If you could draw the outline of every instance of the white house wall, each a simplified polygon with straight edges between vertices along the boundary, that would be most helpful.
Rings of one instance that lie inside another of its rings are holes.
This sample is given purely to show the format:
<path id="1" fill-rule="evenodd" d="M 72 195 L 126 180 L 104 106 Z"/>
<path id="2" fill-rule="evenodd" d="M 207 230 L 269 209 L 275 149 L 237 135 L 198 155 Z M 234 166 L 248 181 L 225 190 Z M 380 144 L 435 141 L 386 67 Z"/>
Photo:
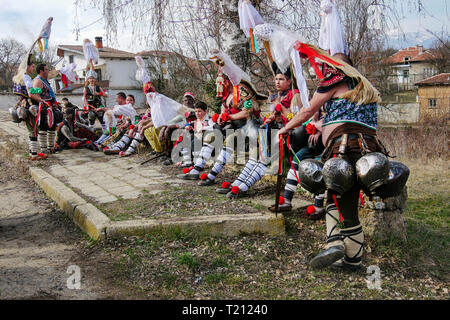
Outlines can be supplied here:
<path id="1" fill-rule="evenodd" d="M 137 68 L 135 60 L 127 59 L 129 60 L 111 59 L 106 59 L 106 72 L 104 80 L 110 80 L 109 85 L 111 90 L 120 89 L 134 89 L 138 88 L 143 85 L 135 79 Z"/>

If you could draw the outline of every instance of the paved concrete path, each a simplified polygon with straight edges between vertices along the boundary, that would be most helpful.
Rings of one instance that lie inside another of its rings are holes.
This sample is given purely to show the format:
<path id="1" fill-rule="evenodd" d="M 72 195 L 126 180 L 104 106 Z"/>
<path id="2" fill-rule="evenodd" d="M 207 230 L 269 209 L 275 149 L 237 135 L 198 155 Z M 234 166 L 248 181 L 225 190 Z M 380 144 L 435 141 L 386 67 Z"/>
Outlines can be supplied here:
<path id="1" fill-rule="evenodd" d="M 49 173 L 68 185 L 69 187 L 78 189 L 84 196 L 92 198 L 99 203 L 106 203 L 116 201 L 119 197 L 123 199 L 134 199 L 139 197 L 145 188 L 149 194 L 156 194 L 163 191 L 157 187 L 164 183 L 170 183 L 177 186 L 183 180 L 175 179 L 160 172 L 160 166 L 155 165 L 149 166 L 142 166 L 129 158 L 123 158 L 116 155 L 106 155 L 101 152 L 96 152 L 86 149 L 76 149 L 61 152 L 49 156 L 53 159 L 60 160 L 60 164 L 51 165 L 48 169 Z M 0 121 L 0 129 L 10 138 L 17 138 L 20 143 L 27 143 L 27 130 L 23 124 L 16 124 L 10 121 Z"/>

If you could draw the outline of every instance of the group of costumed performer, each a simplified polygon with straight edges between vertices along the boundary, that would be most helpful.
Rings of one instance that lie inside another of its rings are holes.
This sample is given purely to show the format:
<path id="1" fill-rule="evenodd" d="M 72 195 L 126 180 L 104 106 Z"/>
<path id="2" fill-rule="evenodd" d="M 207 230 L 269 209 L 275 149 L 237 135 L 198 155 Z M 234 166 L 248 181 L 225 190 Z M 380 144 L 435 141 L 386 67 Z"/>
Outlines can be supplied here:
<path id="1" fill-rule="evenodd" d="M 232 62 L 228 55 L 218 50 L 213 50 L 211 59 L 215 61 L 219 66 L 219 73 L 224 82 L 223 95 L 223 101 L 221 113 L 215 117 L 216 125 L 216 129 L 220 130 L 224 137 L 227 129 L 234 129 L 233 133 L 227 136 L 223 144 L 223 147 L 218 155 L 210 173 L 203 175 L 200 185 L 210 185 L 214 183 L 215 177 L 219 174 L 234 152 L 234 141 L 239 135 L 244 138 L 249 137 L 250 141 L 249 146 L 256 146 L 259 127 L 262 123 L 260 107 L 267 99 L 267 96 L 258 93 L 251 82 L 249 77 L 245 72 Z M 214 149 L 213 143 L 216 137 L 214 133 L 210 133 L 204 137 L 204 142 L 202 147 L 193 167 L 180 177 L 187 180 L 196 180 L 200 179 L 200 172 L 203 171 L 205 164 L 212 156 Z M 258 150 L 250 151 L 250 153 L 254 153 Z"/>
<path id="2" fill-rule="evenodd" d="M 40 64 L 36 67 L 32 58 L 32 51 L 37 43 L 41 51 L 48 49 L 48 39 L 50 35 L 53 19 L 51 16 L 44 25 L 37 39 L 32 45 L 23 59 L 13 80 L 14 84 L 14 92 L 20 96 L 18 105 L 10 110 L 14 122 L 18 122 L 25 121 L 29 134 L 29 144 L 30 160 L 39 160 L 46 159 L 48 154 L 55 152 L 56 124 L 62 121 L 62 113 L 56 99 L 55 94 L 48 80 L 49 76 L 54 77 L 60 72 L 53 69 L 49 75 L 50 70 L 48 66 L 44 64 Z M 37 76 L 32 81 L 31 76 L 36 70 Z M 41 152 L 38 154 L 38 145 Z M 44 44 L 40 41 L 44 39 Z"/>

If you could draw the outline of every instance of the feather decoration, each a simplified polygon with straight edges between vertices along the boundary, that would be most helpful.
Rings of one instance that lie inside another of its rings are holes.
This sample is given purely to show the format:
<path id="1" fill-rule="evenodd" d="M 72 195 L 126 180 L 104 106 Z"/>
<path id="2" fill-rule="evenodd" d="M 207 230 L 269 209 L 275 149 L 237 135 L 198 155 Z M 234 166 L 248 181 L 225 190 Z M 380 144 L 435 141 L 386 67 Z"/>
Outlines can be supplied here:
<path id="1" fill-rule="evenodd" d="M 96 46 L 88 39 L 84 39 L 83 46 L 83 51 L 85 59 L 88 61 L 88 65 L 91 70 L 95 69 L 93 64 L 96 63 L 97 65 L 99 58 L 99 53 Z"/>
<path id="2" fill-rule="evenodd" d="M 319 47 L 326 51 L 329 51 L 330 55 L 332 56 L 337 53 L 343 53 L 348 55 L 349 51 L 345 40 L 345 36 L 343 27 L 340 20 L 338 10 L 335 4 L 330 0 L 321 0 L 320 8 L 321 22 L 320 32 L 319 39 Z"/>
<path id="3" fill-rule="evenodd" d="M 250 41 L 252 52 L 257 53 L 259 52 L 259 49 L 257 41 L 253 33 L 253 30 L 257 25 L 265 23 L 263 19 L 259 13 L 251 3 L 249 0 L 239 0 L 238 7 L 239 16 L 240 22 L 240 27 L 243 31 L 247 38 L 250 38 Z"/>
<path id="4" fill-rule="evenodd" d="M 50 36 L 51 32 L 52 23 L 53 21 L 53 17 L 49 17 L 43 26 L 39 34 L 37 42 L 39 49 L 42 52 L 48 49 L 48 40 Z M 45 41 L 43 45 L 41 40 Z"/>
<path id="5" fill-rule="evenodd" d="M 147 71 L 145 66 L 145 62 L 141 56 L 135 56 L 136 63 L 138 67 L 138 69 L 136 72 L 136 79 L 137 81 L 141 81 L 144 84 L 150 82 L 150 78 Z"/>

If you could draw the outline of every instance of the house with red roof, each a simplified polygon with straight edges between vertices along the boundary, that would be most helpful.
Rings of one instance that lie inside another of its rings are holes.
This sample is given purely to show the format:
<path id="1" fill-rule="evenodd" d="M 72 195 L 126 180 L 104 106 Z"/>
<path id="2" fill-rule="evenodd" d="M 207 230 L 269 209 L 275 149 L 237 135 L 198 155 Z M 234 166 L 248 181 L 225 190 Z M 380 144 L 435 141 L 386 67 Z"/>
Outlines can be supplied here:
<path id="1" fill-rule="evenodd" d="M 99 53 L 99 61 L 94 64 L 94 69 L 98 76 L 98 80 L 102 85 L 114 90 L 127 90 L 139 88 L 140 84 L 135 80 L 135 75 L 137 68 L 134 57 L 134 53 L 124 51 L 112 48 L 104 47 L 102 37 L 95 37 L 95 43 Z M 57 45 L 57 54 L 60 59 L 60 61 L 56 67 L 58 69 L 67 63 L 75 63 L 77 66 L 76 71 L 81 83 L 85 81 L 87 62 L 84 57 L 82 45 Z"/>
<path id="2" fill-rule="evenodd" d="M 414 89 L 414 83 L 429 77 L 435 75 L 437 71 L 433 64 L 434 55 L 432 51 L 424 49 L 423 46 L 417 45 L 414 47 L 410 47 L 402 49 L 398 51 L 387 59 L 386 63 L 392 66 L 393 70 L 393 75 L 391 82 L 398 85 L 398 90 L 409 90 Z"/>
<path id="3" fill-rule="evenodd" d="M 434 118 L 434 119 L 438 118 L 450 120 L 449 116 L 450 106 L 450 73 L 442 73 L 437 75 L 436 75 L 415 83 L 418 88 L 418 97 L 420 109 L 420 120 L 425 121 Z"/>

